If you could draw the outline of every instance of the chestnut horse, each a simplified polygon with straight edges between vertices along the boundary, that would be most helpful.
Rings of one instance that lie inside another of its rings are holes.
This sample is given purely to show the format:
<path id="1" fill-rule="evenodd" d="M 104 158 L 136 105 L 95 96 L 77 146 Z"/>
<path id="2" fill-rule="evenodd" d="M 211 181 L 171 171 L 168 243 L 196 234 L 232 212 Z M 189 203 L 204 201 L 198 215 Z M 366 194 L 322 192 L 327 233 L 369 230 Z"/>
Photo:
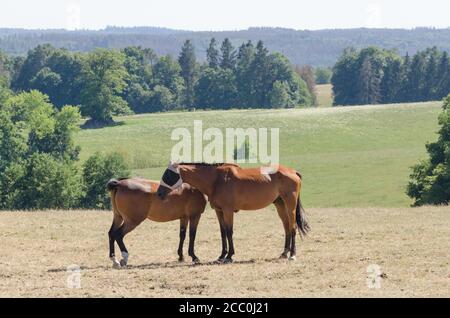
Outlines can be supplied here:
<path id="1" fill-rule="evenodd" d="M 126 266 L 128 261 L 128 252 L 123 241 L 124 236 L 135 228 L 146 219 L 158 222 L 166 222 L 180 219 L 180 238 L 178 251 L 179 261 L 183 261 L 183 246 L 186 235 L 186 230 L 189 223 L 189 245 L 188 254 L 196 264 L 199 260 L 194 252 L 194 245 L 197 228 L 201 215 L 205 211 L 206 200 L 203 194 L 189 185 L 185 184 L 180 186 L 179 190 L 171 193 L 164 201 L 159 198 L 156 192 L 159 186 L 159 182 L 143 179 L 134 178 L 132 179 L 112 179 L 107 184 L 107 188 L 110 193 L 113 210 L 113 222 L 109 233 L 109 238 L 110 258 L 113 262 L 113 266 L 117 268 L 122 266 Z M 123 258 L 120 263 L 116 260 L 114 242 L 117 242 Z"/>
<path id="2" fill-rule="evenodd" d="M 287 258 L 290 251 L 290 260 L 296 260 L 296 248 L 295 243 L 296 231 L 298 227 L 300 235 L 306 235 L 309 230 L 309 226 L 300 200 L 301 176 L 296 170 L 279 165 L 277 169 L 270 167 L 253 168 L 245 169 L 233 164 L 177 163 L 171 162 L 163 176 L 157 194 L 163 199 L 174 190 L 178 189 L 182 183 L 187 183 L 198 189 L 208 197 L 211 207 L 215 209 L 219 221 L 222 241 L 222 252 L 219 258 L 219 262 L 231 262 L 234 254 L 233 233 L 233 221 L 234 213 L 240 210 L 256 210 L 264 208 L 273 203 L 283 224 L 285 232 L 285 246 L 280 258 Z"/>

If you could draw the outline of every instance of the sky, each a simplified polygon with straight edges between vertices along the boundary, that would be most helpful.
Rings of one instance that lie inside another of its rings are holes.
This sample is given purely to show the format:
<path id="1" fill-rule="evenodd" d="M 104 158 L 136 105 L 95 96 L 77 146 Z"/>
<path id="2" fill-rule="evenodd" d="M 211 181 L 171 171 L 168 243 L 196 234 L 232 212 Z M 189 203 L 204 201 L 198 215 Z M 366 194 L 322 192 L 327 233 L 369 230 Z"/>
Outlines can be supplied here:
<path id="1" fill-rule="evenodd" d="M 197 31 L 239 30 L 251 27 L 280 27 L 296 29 L 311 29 L 370 27 L 377 28 L 402 28 L 427 27 L 450 28 L 450 0 L 444 0 L 334 0 L 223 0 L 38 0 L 8 0 L 1 3 L 0 10 L 0 27 L 40 29 L 50 28 L 79 29 L 102 29 L 108 26 L 154 26 Z"/>

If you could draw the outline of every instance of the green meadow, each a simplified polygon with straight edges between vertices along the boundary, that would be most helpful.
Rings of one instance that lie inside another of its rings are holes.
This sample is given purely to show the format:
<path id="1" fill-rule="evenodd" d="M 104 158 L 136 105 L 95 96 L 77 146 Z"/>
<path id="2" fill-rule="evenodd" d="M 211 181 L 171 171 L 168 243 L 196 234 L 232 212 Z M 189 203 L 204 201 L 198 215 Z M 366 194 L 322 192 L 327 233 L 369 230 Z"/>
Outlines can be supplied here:
<path id="1" fill-rule="evenodd" d="M 226 127 L 234 128 L 263 127 L 280 129 L 280 160 L 282 164 L 298 169 L 303 175 L 302 199 L 306 207 L 408 207 L 412 201 L 404 194 L 410 171 L 410 167 L 422 159 L 426 158 L 425 143 L 436 139 L 438 127 L 437 119 L 442 103 L 437 101 L 427 103 L 304 109 L 204 111 L 152 114 L 116 118 L 120 125 L 106 128 L 82 130 L 77 133 L 76 141 L 82 147 L 81 160 L 83 161 L 96 151 L 107 152 L 117 151 L 124 155 L 133 170 L 133 175 L 159 180 L 162 173 L 168 163 L 172 146 L 176 143 L 170 139 L 172 130 L 179 127 L 187 127 L 193 133 L 193 120 L 202 120 L 204 128 L 213 127 L 221 128 L 224 133 Z"/>

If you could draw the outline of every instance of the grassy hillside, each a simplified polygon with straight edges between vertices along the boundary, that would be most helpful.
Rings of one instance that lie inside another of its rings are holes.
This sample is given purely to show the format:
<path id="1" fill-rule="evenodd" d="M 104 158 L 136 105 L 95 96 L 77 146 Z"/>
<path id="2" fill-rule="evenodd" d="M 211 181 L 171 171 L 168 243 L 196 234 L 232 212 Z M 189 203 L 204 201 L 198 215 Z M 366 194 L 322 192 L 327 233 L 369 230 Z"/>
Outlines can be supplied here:
<path id="1" fill-rule="evenodd" d="M 411 104 L 330 108 L 275 110 L 246 110 L 154 114 L 119 118 L 125 123 L 119 126 L 101 129 L 85 130 L 78 133 L 77 141 L 82 147 L 81 159 L 84 160 L 95 151 L 120 151 L 132 165 L 134 175 L 159 179 L 169 159 L 171 147 L 175 143 L 170 140 L 171 130 L 177 127 L 188 127 L 192 133 L 194 120 L 199 119 L 203 120 L 205 128 L 212 127 L 224 128 L 229 127 L 280 127 L 280 157 L 282 163 L 299 169 L 304 177 L 303 199 L 306 206 L 311 207 L 407 207 L 411 202 L 404 192 L 410 171 L 409 167 L 426 156 L 425 143 L 436 139 L 437 119 L 441 102 Z"/>

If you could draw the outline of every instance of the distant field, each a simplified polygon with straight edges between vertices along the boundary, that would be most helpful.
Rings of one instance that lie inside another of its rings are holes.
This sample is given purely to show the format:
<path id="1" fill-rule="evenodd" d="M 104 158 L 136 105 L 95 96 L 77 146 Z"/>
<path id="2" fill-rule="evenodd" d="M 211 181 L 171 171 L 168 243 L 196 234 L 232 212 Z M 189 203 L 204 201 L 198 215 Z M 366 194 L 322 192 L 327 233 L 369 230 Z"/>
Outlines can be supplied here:
<path id="1" fill-rule="evenodd" d="M 410 171 L 409 167 L 426 157 L 425 143 L 436 139 L 436 133 L 438 129 L 437 118 L 442 102 L 430 102 L 413 104 L 304 109 L 274 110 L 241 110 L 153 114 L 118 118 L 124 125 L 102 129 L 84 130 L 77 134 L 77 143 L 82 146 L 81 159 L 83 160 L 96 151 L 120 151 L 132 165 L 134 175 L 159 179 L 168 162 L 171 148 L 174 144 L 170 139 L 171 131 L 177 127 L 186 127 L 193 131 L 193 120 L 202 119 L 205 127 L 217 127 L 223 129 L 227 127 L 280 127 L 280 163 L 299 169 L 304 177 L 303 199 L 306 207 L 407 207 L 412 203 L 404 193 Z"/>
<path id="2" fill-rule="evenodd" d="M 2 248 L 0 255 L 0 297 L 32 296 L 37 297 L 213 297 L 325 297 L 450 297 L 450 261 L 448 255 L 450 232 L 450 207 L 427 207 L 416 209 L 306 209 L 313 230 L 306 239 L 298 242 L 298 257 L 296 263 L 278 259 L 284 240 L 281 222 L 273 208 L 255 212 L 239 212 L 235 218 L 235 263 L 230 265 L 210 264 L 220 253 L 220 235 L 215 214 L 209 208 L 200 221 L 197 244 L 197 254 L 204 263 L 198 266 L 177 262 L 178 222 L 159 224 L 146 221 L 125 239 L 130 255 L 129 268 L 113 270 L 108 257 L 107 233 L 111 220 L 111 212 L 78 211 L 72 212 L 0 212 L 0 225 L 9 224 L 0 233 Z M 81 289 L 68 289 L 66 283 L 68 276 L 66 268 L 73 263 L 81 267 Z M 367 268 L 371 265 L 379 266 L 380 289 L 370 289 L 367 284 Z"/>
<path id="3" fill-rule="evenodd" d="M 316 85 L 316 89 L 317 101 L 318 107 L 330 107 L 333 105 L 332 86 L 331 84 L 325 84 L 323 85 Z"/>

